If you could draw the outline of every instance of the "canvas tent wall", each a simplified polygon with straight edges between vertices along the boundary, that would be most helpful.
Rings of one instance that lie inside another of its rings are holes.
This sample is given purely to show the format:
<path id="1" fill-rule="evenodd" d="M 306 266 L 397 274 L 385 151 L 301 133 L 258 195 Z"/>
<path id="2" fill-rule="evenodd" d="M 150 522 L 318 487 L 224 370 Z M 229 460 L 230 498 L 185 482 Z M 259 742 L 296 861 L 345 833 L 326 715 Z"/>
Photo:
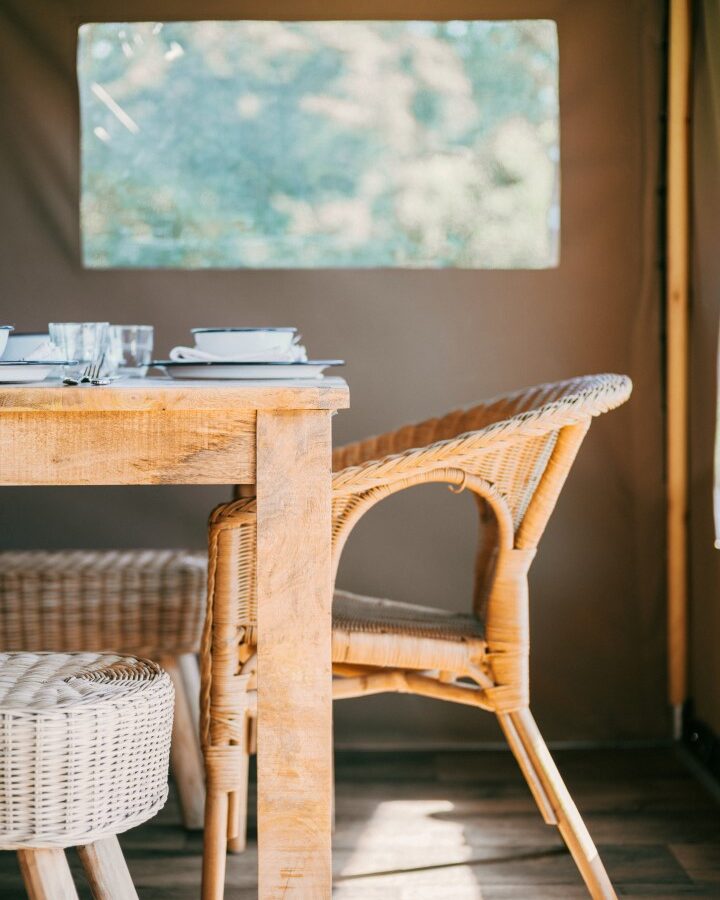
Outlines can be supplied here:
<path id="1" fill-rule="evenodd" d="M 631 404 L 594 425 L 532 569 L 533 691 L 536 714 L 549 738 L 606 740 L 665 736 L 668 732 L 665 679 L 664 525 L 660 246 L 665 5 L 645 0 L 429 2 L 302 2 L 262 4 L 209 0 L 200 6 L 183 0 L 4 0 L 0 5 L 0 57 L 3 115 L 0 121 L 0 317 L 25 330 L 41 328 L 51 319 L 154 322 L 161 351 L 186 340 L 190 326 L 239 323 L 297 324 L 317 355 L 346 357 L 353 409 L 336 419 L 336 440 L 348 440 L 453 408 L 513 387 L 585 372 L 618 371 L 631 375 L 636 386 Z M 295 17 L 551 18 L 559 24 L 562 218 L 560 266 L 545 271 L 381 270 L 357 271 L 86 271 L 80 264 L 78 226 L 79 152 L 75 57 L 78 26 L 85 21 L 206 18 Z M 340 575 L 343 587 L 461 609 L 469 601 L 475 520 L 470 502 L 432 487 L 374 510 L 347 549 Z M 4 489 L 0 513 L 0 541 L 4 547 L 202 545 L 204 517 L 225 491 L 181 488 L 117 489 Z M 337 708 L 338 743 L 412 744 L 432 717 L 434 742 L 476 743 L 498 737 L 493 724 L 473 711 L 416 699 L 376 697 Z"/>

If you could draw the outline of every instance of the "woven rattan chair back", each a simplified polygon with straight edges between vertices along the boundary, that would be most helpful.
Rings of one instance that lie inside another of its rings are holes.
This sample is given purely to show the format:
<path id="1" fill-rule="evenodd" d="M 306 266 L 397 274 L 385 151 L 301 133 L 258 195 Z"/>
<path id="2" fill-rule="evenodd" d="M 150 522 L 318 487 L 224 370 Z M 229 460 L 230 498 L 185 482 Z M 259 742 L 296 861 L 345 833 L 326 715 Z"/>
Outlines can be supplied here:
<path id="1" fill-rule="evenodd" d="M 520 391 L 482 404 L 338 448 L 333 455 L 333 556 L 335 572 L 347 537 L 362 515 L 383 498 L 417 484 L 443 480 L 460 487 L 471 487 L 468 478 L 474 476 L 472 487 L 479 499 L 481 514 L 493 534 L 484 536 L 480 554 L 492 551 L 502 521 L 504 545 L 527 549 L 536 547 L 592 418 L 626 401 L 632 386 L 625 376 L 603 375 L 577 378 Z M 216 508 L 210 522 L 210 556 L 217 561 L 210 571 L 213 591 L 233 597 L 235 623 L 252 630 L 257 624 L 257 596 L 255 578 L 255 500 L 250 496 Z"/>

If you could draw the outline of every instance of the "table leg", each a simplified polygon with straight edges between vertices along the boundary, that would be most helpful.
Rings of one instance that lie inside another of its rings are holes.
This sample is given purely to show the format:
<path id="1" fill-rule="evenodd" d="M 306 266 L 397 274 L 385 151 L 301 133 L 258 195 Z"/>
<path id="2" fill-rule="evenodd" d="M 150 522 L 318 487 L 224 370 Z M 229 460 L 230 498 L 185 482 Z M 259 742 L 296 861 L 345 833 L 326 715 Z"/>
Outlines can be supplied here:
<path id="1" fill-rule="evenodd" d="M 258 819 L 259 897 L 266 900 L 283 897 L 329 898 L 331 894 L 332 718 L 331 654 L 331 412 L 314 410 L 257 413 L 257 534 L 258 654 Z"/>

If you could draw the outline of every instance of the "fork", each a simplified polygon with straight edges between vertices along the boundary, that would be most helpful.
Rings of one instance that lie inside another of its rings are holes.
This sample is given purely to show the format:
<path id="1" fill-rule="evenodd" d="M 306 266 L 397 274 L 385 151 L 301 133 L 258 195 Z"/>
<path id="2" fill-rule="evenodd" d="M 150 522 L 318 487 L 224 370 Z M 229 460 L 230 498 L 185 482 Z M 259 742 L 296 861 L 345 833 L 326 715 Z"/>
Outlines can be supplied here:
<path id="1" fill-rule="evenodd" d="M 105 352 L 99 358 L 89 363 L 82 372 L 79 378 L 68 376 L 63 379 L 63 384 L 73 386 L 83 383 L 87 383 L 99 379 L 99 375 L 105 358 Z"/>
<path id="2" fill-rule="evenodd" d="M 97 363 L 96 370 L 92 375 L 90 379 L 91 384 L 97 386 L 103 386 L 109 384 L 117 379 L 118 376 L 107 374 L 103 377 L 101 376 L 102 368 L 105 358 L 105 353 L 103 353 L 100 358 L 99 362 Z"/>
<path id="3" fill-rule="evenodd" d="M 103 383 L 100 375 L 105 359 L 105 352 L 102 352 L 98 358 L 95 361 L 89 373 L 87 378 L 82 380 L 88 381 L 95 385 Z"/>
<path id="4" fill-rule="evenodd" d="M 88 364 L 82 372 L 79 377 L 67 376 L 63 378 L 63 384 L 70 386 L 75 386 L 81 383 L 89 380 L 88 375 L 91 368 L 92 364 Z"/>

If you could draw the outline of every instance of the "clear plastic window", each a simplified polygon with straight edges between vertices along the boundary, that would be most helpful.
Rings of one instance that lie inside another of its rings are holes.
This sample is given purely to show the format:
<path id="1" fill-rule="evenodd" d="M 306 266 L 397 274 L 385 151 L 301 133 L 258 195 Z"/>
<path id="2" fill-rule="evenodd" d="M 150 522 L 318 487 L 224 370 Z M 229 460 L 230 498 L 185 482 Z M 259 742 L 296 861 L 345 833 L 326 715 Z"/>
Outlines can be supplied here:
<path id="1" fill-rule="evenodd" d="M 555 266 L 558 260 L 559 192 L 558 48 L 555 22 L 544 20 L 519 21 L 345 21 L 307 22 L 231 21 L 85 24 L 79 31 L 78 69 L 82 119 L 82 247 L 87 267 L 264 268 L 383 267 L 538 268 Z"/>

